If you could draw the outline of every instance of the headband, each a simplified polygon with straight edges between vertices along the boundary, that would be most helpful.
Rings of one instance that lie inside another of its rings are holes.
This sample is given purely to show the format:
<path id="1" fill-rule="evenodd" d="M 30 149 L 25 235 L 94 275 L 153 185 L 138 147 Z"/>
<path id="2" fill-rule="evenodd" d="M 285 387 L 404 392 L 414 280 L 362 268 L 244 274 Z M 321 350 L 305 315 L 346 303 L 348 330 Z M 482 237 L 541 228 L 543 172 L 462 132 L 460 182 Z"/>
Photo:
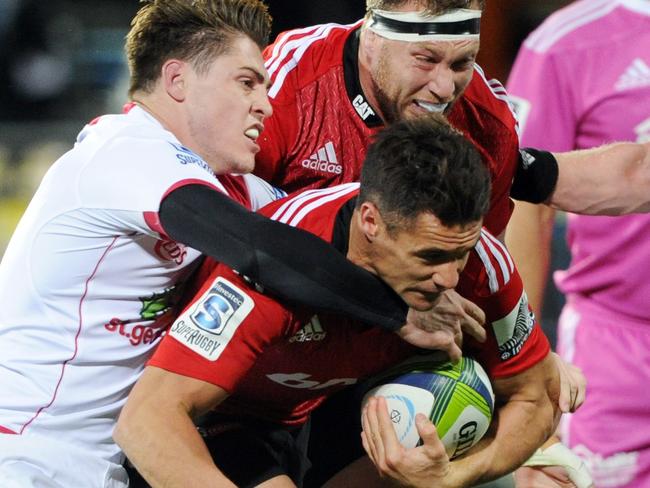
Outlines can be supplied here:
<path id="1" fill-rule="evenodd" d="M 469 39 L 479 39 L 481 10 L 469 9 L 456 9 L 440 15 L 430 15 L 422 11 L 418 12 L 398 12 L 372 9 L 370 13 L 368 28 L 377 34 L 387 39 L 411 42 Z"/>

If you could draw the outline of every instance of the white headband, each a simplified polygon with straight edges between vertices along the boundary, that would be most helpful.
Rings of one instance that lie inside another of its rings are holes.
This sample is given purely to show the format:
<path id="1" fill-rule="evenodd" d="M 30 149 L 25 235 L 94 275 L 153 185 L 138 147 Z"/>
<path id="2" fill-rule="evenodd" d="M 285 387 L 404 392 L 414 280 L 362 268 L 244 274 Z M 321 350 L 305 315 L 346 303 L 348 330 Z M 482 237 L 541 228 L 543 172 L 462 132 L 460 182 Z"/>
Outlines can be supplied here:
<path id="1" fill-rule="evenodd" d="M 367 27 L 377 34 L 387 39 L 412 42 L 470 39 L 479 39 L 481 11 L 472 9 L 456 9 L 440 15 L 430 15 L 423 11 L 415 12 L 399 12 L 374 9 L 370 12 L 370 17 Z"/>

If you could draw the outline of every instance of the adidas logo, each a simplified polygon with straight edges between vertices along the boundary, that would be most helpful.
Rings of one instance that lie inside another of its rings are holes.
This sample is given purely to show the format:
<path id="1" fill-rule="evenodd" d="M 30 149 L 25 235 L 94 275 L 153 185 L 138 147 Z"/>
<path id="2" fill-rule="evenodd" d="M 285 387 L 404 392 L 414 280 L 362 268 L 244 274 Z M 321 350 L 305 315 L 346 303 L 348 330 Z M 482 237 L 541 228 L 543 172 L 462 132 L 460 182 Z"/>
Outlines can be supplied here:
<path id="1" fill-rule="evenodd" d="M 522 162 L 523 168 L 525 170 L 527 170 L 536 160 L 536 158 L 531 154 L 524 149 L 519 150 Z"/>
<path id="2" fill-rule="evenodd" d="M 616 82 L 615 89 L 619 91 L 644 86 L 650 85 L 650 68 L 641 58 L 635 58 L 631 64 Z"/>
<path id="3" fill-rule="evenodd" d="M 313 154 L 309 158 L 302 161 L 302 166 L 306 168 L 321 171 L 328 173 L 338 174 L 342 174 L 342 168 L 337 159 L 333 143 L 330 141 L 320 148 Z"/>
<path id="4" fill-rule="evenodd" d="M 323 329 L 321 325 L 317 315 L 314 315 L 308 324 L 304 326 L 301 330 L 289 339 L 289 343 L 298 342 L 321 341 L 326 337 L 327 333 Z"/>

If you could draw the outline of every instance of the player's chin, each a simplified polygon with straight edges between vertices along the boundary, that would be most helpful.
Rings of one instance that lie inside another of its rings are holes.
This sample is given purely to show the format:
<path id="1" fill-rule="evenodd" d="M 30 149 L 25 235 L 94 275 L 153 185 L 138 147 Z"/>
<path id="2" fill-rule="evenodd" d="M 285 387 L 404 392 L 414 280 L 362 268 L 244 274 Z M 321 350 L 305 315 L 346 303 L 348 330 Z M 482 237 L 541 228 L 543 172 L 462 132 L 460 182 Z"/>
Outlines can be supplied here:
<path id="1" fill-rule="evenodd" d="M 421 117 L 427 113 L 418 107 L 414 104 L 408 104 L 400 113 L 400 120 L 412 120 L 417 119 Z"/>
<path id="2" fill-rule="evenodd" d="M 232 159 L 229 166 L 229 173 L 241 174 L 245 174 L 253 172 L 255 165 L 255 153 L 249 153 Z"/>

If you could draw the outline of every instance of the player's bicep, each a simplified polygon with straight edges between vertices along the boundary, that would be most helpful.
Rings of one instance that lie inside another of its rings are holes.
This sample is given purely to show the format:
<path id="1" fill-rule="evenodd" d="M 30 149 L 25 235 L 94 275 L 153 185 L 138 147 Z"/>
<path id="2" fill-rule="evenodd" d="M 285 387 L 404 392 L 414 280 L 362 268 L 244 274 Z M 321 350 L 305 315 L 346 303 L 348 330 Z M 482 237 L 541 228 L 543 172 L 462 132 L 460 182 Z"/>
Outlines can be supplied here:
<path id="1" fill-rule="evenodd" d="M 175 411 L 179 409 L 193 418 L 214 408 L 224 401 L 229 395 L 227 391 L 216 385 L 202 380 L 179 374 L 154 366 L 147 366 L 143 374 L 134 388 L 129 398 L 129 403 L 142 401 L 147 403 L 158 410 L 167 411 Z"/>

